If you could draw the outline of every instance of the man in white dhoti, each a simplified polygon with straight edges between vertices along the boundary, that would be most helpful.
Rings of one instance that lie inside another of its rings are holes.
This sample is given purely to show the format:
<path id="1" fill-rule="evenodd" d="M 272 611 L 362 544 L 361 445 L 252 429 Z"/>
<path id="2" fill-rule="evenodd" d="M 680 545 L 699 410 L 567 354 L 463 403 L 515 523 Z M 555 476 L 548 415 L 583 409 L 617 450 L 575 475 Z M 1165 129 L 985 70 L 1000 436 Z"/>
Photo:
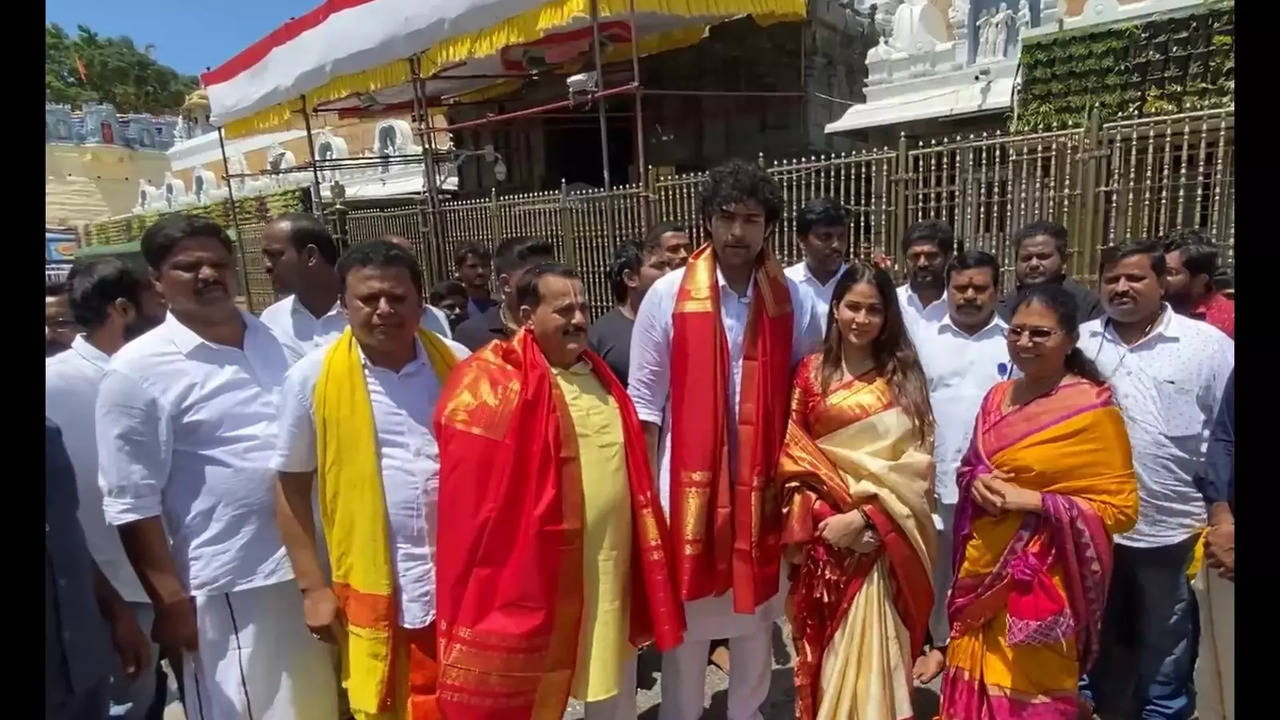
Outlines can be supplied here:
<path id="1" fill-rule="evenodd" d="M 700 196 L 704 225 L 712 241 L 694 253 L 686 266 L 656 281 L 639 307 L 632 338 L 629 389 L 659 474 L 660 497 L 670 513 L 677 588 L 685 607 L 687 630 L 684 644 L 663 654 L 661 720 L 696 720 L 703 712 L 709 642 L 729 638 L 730 665 L 727 710 L 728 720 L 758 720 L 770 686 L 772 625 L 783 612 L 780 571 L 781 506 L 772 478 L 785 429 L 792 368 L 821 342 L 821 325 L 807 295 L 789 278 L 764 244 L 781 216 L 781 194 L 775 182 L 754 164 L 735 161 L 712 170 Z M 750 517 L 754 510 L 760 522 L 753 537 L 751 524 L 729 524 L 729 516 Z"/>
<path id="2" fill-rule="evenodd" d="M 141 240 L 142 252 L 170 308 L 164 322 L 115 353 L 101 382 L 96 409 L 97 442 L 105 519 L 119 528 L 122 544 L 156 612 L 152 635 L 164 650 L 182 650 L 187 719 L 195 720 L 334 720 L 337 715 L 337 694 L 331 658 L 324 645 L 310 635 L 303 621 L 302 604 L 275 520 L 275 480 L 270 464 L 275 451 L 278 398 L 287 367 L 285 352 L 265 324 L 234 306 L 234 268 L 230 238 L 216 222 L 173 214 L 150 226 Z"/>
<path id="3" fill-rule="evenodd" d="M 1234 371 L 1227 382 L 1211 435 L 1204 474 L 1196 478 L 1208 510 L 1209 528 L 1205 543 L 1205 563 L 1193 584 L 1199 608 L 1201 628 L 1198 663 L 1195 672 L 1198 714 L 1201 720 L 1235 720 L 1234 687 L 1234 419 Z"/>

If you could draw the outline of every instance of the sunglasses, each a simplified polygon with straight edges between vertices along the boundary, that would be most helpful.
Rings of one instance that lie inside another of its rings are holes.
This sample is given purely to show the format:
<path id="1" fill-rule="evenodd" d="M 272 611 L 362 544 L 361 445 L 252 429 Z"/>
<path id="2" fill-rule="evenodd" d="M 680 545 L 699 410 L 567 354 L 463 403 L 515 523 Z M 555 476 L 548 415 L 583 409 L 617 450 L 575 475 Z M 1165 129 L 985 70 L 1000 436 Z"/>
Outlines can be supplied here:
<path id="1" fill-rule="evenodd" d="M 1042 344 L 1048 342 L 1054 335 L 1061 334 L 1062 330 L 1051 329 L 1043 327 L 1034 327 L 1026 328 L 1015 326 L 1010 326 L 1006 331 L 1005 335 L 1007 339 L 1015 343 L 1020 341 L 1025 334 L 1033 343 Z"/>

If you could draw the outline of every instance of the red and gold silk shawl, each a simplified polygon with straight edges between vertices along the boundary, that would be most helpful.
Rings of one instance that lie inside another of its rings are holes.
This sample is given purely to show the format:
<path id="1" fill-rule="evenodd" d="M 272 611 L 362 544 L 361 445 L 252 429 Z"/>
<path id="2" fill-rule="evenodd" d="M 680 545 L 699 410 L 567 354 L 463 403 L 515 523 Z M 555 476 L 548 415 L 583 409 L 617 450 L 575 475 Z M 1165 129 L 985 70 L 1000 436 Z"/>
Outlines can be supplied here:
<path id="1" fill-rule="evenodd" d="M 761 251 L 755 274 L 745 338 L 737 419 L 738 455 L 735 474 L 731 474 L 727 443 L 729 352 L 722 320 L 714 248 L 708 243 L 691 256 L 676 297 L 673 319 L 671 377 L 672 437 L 670 499 L 676 580 L 681 600 L 688 601 L 732 591 L 734 612 L 749 614 L 775 594 L 779 586 L 781 516 L 777 493 L 772 478 L 786 427 L 793 327 L 792 302 L 782 269 L 767 248 Z"/>
<path id="2" fill-rule="evenodd" d="M 441 455 L 437 552 L 437 613 L 439 637 L 439 705 L 443 716 L 453 719 L 516 720 L 560 718 L 566 705 L 575 664 L 583 602 L 583 498 L 577 436 L 565 401 L 535 340 L 527 330 L 510 340 L 491 343 L 458 365 L 443 390 L 434 421 Z M 654 639 L 661 650 L 681 643 L 685 621 L 670 578 L 670 566 L 664 545 L 667 527 L 655 494 L 643 432 L 628 395 L 597 354 L 583 353 L 620 410 L 633 517 L 631 642 L 637 646 Z"/>

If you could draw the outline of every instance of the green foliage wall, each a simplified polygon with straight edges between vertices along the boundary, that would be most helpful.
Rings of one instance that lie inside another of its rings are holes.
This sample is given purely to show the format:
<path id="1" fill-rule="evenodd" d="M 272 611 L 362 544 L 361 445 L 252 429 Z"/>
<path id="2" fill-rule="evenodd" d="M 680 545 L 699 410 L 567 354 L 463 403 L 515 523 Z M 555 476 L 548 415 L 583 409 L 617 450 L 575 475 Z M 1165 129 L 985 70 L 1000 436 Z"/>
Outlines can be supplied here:
<path id="1" fill-rule="evenodd" d="M 1234 105 L 1234 4 L 1221 2 L 1194 14 L 1096 30 L 1062 33 L 1039 40 L 1029 40 L 1021 50 L 1022 86 L 1019 95 L 1016 122 L 1011 129 L 1017 132 L 1031 132 L 1083 126 L 1091 110 L 1096 109 L 1106 121 L 1225 108 Z"/>

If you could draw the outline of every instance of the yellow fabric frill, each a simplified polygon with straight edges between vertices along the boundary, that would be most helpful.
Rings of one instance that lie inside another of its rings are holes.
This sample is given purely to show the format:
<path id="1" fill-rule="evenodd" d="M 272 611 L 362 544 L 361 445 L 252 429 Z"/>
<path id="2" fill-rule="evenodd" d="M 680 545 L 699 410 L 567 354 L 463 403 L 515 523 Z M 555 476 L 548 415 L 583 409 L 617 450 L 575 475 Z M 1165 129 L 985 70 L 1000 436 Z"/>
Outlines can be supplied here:
<path id="1" fill-rule="evenodd" d="M 567 26 L 576 19 L 590 17 L 590 0 L 552 0 L 481 30 L 445 39 L 420 55 L 422 74 L 426 77 L 450 65 L 497 54 L 504 47 L 533 41 Z M 709 17 L 729 18 L 751 14 L 761 26 L 805 18 L 806 0 L 634 0 L 636 15 L 655 14 L 686 18 Z M 305 91 L 310 106 L 362 93 L 367 93 L 410 82 L 411 76 L 408 60 L 395 60 L 382 66 L 333 78 L 318 87 Z M 223 130 L 227 139 L 276 131 L 288 126 L 295 111 L 299 109 L 299 100 L 289 100 L 225 124 Z M 640 54 L 646 55 L 695 44 L 705 35 L 705 26 L 695 25 L 646 36 L 640 38 Z M 629 17 L 628 0 L 599 0 L 600 19 Z M 619 59 L 631 53 L 628 45 L 612 47 L 606 56 L 609 60 Z M 488 87 L 462 97 L 464 101 L 484 96 Z"/>

